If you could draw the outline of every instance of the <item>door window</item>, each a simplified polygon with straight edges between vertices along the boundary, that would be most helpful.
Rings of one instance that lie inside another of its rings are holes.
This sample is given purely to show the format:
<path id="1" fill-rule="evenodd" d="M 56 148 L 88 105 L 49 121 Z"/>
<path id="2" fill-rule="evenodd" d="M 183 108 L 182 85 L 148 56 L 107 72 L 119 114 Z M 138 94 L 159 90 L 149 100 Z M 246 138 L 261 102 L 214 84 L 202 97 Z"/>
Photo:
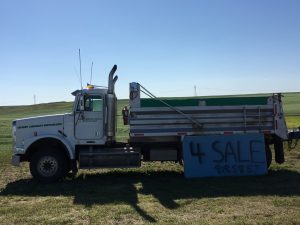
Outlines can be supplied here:
<path id="1" fill-rule="evenodd" d="M 101 96 L 97 96 L 85 95 L 84 98 L 84 111 L 97 112 L 102 112 L 103 108 L 103 100 Z"/>

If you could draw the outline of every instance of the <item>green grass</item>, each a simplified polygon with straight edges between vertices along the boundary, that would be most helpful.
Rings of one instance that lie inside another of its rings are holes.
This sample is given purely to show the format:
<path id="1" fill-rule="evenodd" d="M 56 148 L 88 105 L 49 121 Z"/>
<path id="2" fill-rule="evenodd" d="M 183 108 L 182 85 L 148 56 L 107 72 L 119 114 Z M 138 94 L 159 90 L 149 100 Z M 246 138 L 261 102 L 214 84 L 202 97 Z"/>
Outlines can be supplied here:
<path id="1" fill-rule="evenodd" d="M 300 116 L 300 93 L 286 93 L 285 95 L 284 93 L 283 103 L 284 101 L 285 113 L 288 115 L 296 115 Z"/>
<path id="2" fill-rule="evenodd" d="M 69 177 L 62 181 L 47 185 L 38 183 L 31 178 L 28 167 L 28 163 L 24 163 L 19 167 L 10 166 L 11 148 L 11 121 L 16 118 L 45 114 L 59 113 L 71 111 L 72 103 L 52 103 L 32 106 L 0 107 L 0 224 L 149 224 L 153 223 L 166 224 L 300 224 L 300 146 L 290 151 L 286 150 L 286 163 L 280 165 L 272 164 L 268 175 L 264 176 L 193 179 L 184 179 L 182 166 L 174 163 L 145 163 L 140 169 L 81 170 L 75 178 Z M 299 98 L 300 93 L 285 94 L 284 104 L 288 126 L 292 128 L 300 125 L 300 112 Z M 128 135 L 128 127 L 122 126 L 122 118 L 118 116 L 118 131 L 119 139 L 125 140 Z M 118 115 L 123 106 L 127 104 L 127 100 L 119 100 Z"/>

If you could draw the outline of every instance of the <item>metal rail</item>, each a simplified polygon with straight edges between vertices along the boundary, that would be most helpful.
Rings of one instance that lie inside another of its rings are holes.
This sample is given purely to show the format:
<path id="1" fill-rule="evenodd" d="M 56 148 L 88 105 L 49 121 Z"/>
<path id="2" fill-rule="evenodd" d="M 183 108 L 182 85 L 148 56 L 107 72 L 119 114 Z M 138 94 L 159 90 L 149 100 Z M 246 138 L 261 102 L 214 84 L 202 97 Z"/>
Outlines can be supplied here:
<path id="1" fill-rule="evenodd" d="M 182 111 L 170 105 L 164 101 L 158 98 L 143 86 L 142 85 L 138 83 L 138 85 L 143 89 L 140 89 L 140 91 L 149 97 L 161 102 L 162 103 L 174 111 L 175 111 L 183 116 L 189 120 L 193 123 L 197 125 L 200 129 L 203 125 L 196 120 L 182 112 Z"/>

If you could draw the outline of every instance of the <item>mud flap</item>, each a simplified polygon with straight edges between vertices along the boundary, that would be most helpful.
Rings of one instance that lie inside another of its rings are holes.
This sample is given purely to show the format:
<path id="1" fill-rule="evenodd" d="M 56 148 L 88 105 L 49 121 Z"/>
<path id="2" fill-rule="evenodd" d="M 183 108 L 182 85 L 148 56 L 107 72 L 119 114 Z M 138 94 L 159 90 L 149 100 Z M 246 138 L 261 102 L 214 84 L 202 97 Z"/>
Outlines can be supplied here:
<path id="1" fill-rule="evenodd" d="M 274 145 L 275 155 L 275 159 L 276 163 L 281 164 L 285 162 L 284 153 L 283 140 L 276 136 L 274 140 Z"/>

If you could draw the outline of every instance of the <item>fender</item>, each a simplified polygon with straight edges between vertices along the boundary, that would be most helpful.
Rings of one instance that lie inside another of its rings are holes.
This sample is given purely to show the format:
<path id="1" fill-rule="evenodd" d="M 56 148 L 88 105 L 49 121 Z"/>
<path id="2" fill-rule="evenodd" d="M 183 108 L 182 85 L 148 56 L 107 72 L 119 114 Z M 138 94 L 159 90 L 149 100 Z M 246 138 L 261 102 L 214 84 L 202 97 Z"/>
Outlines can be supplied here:
<path id="1" fill-rule="evenodd" d="M 44 138 L 52 138 L 58 140 L 63 143 L 67 150 L 69 154 L 70 159 L 75 159 L 74 150 L 74 149 L 70 143 L 65 139 L 60 136 L 56 135 L 40 135 L 35 137 L 29 138 L 24 140 L 24 145 L 25 153 L 31 145 L 37 141 Z"/>

